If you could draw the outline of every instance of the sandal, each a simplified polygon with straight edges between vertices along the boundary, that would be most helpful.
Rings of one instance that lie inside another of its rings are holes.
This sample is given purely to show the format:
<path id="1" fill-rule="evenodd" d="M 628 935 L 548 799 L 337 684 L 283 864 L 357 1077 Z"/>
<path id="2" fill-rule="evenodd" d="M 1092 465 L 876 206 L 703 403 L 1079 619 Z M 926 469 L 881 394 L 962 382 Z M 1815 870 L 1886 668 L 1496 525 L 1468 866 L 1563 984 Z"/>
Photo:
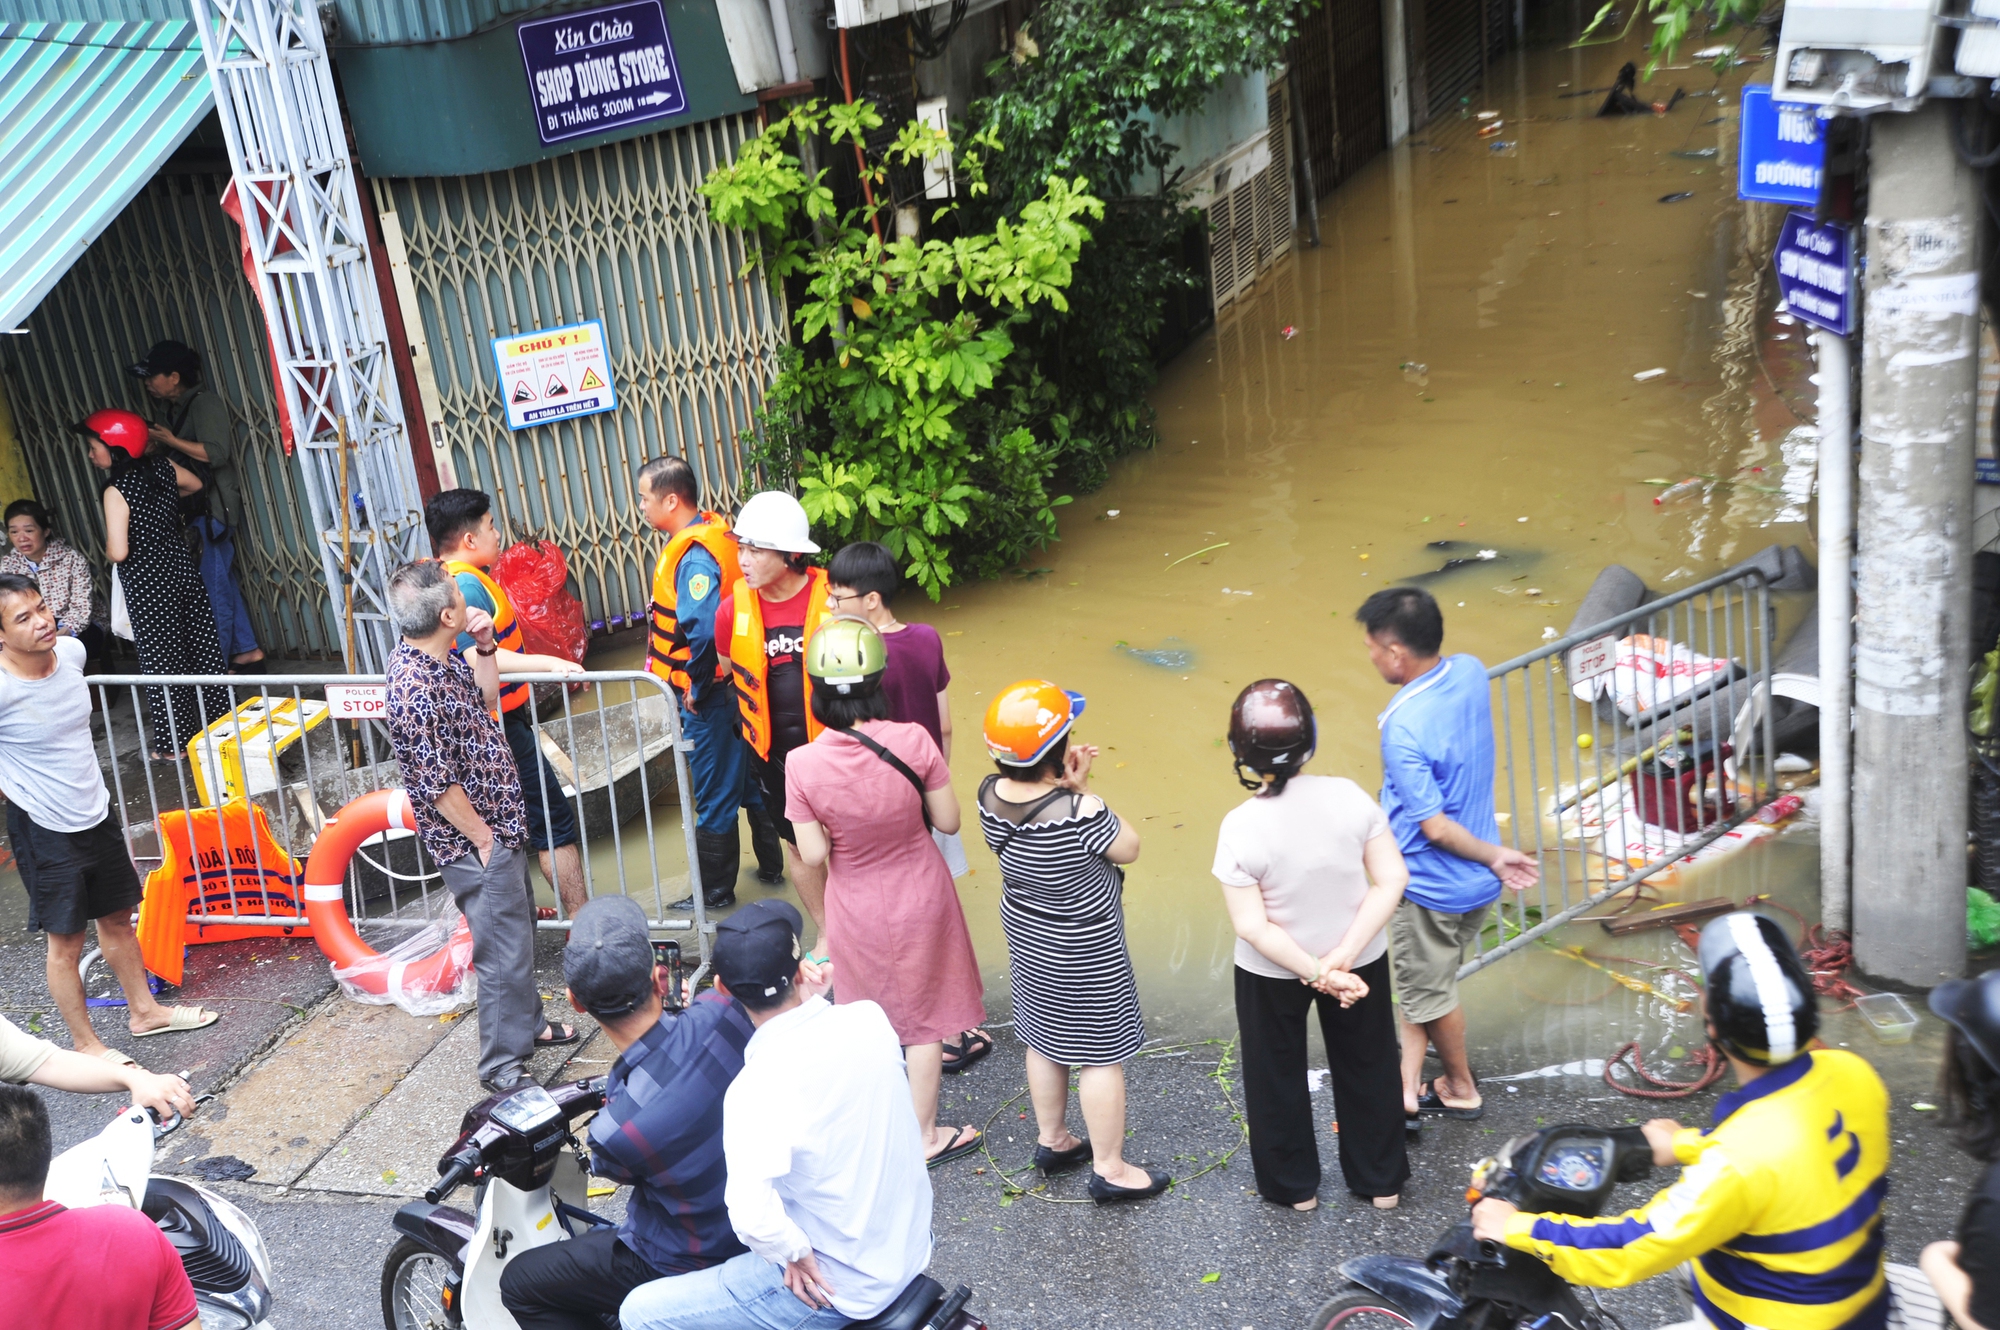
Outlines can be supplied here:
<path id="1" fill-rule="evenodd" d="M 958 1129 L 947 1146 L 937 1153 L 926 1158 L 927 1167 L 932 1168 L 980 1149 L 983 1145 L 983 1134 L 976 1128 L 968 1125 Z"/>
<path id="2" fill-rule="evenodd" d="M 1476 1120 L 1482 1116 L 1485 1108 L 1483 1100 L 1478 1104 L 1466 1108 L 1445 1103 L 1437 1092 L 1434 1081 L 1421 1087 L 1418 1105 L 1419 1113 L 1434 1113 L 1458 1120 Z"/>
<path id="3" fill-rule="evenodd" d="M 133 1038 L 139 1038 L 197 1030 L 213 1024 L 219 1020 L 219 1014 L 196 1006 L 177 1006 L 168 1008 L 170 1019 L 168 1024 L 148 1030 L 130 1032 Z"/>
<path id="4" fill-rule="evenodd" d="M 128 1055 L 117 1049 L 108 1047 L 95 1056 L 99 1059 L 115 1066 L 137 1066 L 137 1062 Z"/>
<path id="5" fill-rule="evenodd" d="M 975 1028 L 962 1033 L 959 1043 L 944 1042 L 943 1047 L 943 1073 L 953 1075 L 962 1073 L 993 1050 L 995 1044 L 986 1032 Z"/>
<path id="6" fill-rule="evenodd" d="M 580 1035 L 575 1027 L 567 1024 L 545 1023 L 543 1032 L 534 1038 L 533 1046 L 538 1049 L 573 1044 L 579 1041 Z M 556 1031 L 563 1032 L 557 1036 Z"/>

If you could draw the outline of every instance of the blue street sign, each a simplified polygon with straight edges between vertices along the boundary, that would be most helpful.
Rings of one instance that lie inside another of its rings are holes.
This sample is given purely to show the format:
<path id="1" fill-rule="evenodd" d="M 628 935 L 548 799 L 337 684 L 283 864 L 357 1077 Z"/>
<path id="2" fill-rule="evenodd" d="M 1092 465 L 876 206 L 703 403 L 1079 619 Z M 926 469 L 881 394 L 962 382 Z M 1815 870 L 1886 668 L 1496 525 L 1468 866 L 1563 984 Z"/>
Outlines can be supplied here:
<path id="1" fill-rule="evenodd" d="M 541 142 L 546 145 L 684 113 L 688 105 L 660 0 L 636 1 L 519 24 L 517 31 Z"/>
<path id="2" fill-rule="evenodd" d="M 1775 255 L 1781 297 L 1789 312 L 1800 319 L 1843 337 L 1852 334 L 1855 304 L 1851 241 L 1848 225 L 1836 222 L 1816 223 L 1810 214 L 1794 212 L 1786 217 Z"/>
<path id="3" fill-rule="evenodd" d="M 1770 85 L 1747 85 L 1742 89 L 1740 118 L 1739 197 L 1751 200 L 1812 206 L 1818 204 L 1825 157 L 1825 128 L 1811 105 L 1773 102 Z"/>

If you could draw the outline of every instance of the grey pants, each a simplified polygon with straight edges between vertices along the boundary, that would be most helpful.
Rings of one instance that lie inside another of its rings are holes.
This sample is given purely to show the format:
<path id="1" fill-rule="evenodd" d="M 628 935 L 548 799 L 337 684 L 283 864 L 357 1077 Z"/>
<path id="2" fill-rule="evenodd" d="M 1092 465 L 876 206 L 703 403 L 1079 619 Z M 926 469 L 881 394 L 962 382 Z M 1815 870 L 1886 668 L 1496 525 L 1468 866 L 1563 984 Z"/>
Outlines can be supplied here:
<path id="1" fill-rule="evenodd" d="M 527 850 L 494 844 L 487 864 L 481 865 L 475 852 L 440 867 L 443 882 L 466 918 L 473 940 L 473 966 L 478 983 L 477 1001 L 480 1041 L 479 1077 L 484 1081 L 504 1087 L 519 1078 L 532 1051 L 532 1041 L 544 1026 L 542 1003 L 534 972 L 535 905 L 528 877 L 529 860 Z"/>

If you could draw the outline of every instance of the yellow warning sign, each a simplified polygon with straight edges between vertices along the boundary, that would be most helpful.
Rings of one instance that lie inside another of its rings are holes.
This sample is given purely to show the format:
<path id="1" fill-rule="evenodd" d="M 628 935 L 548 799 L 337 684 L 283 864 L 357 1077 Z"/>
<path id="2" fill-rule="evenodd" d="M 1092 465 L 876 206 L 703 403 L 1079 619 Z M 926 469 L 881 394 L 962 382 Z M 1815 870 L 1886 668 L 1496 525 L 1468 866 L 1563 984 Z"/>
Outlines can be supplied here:
<path id="1" fill-rule="evenodd" d="M 567 327 L 527 331 L 493 339 L 493 349 L 509 427 L 517 431 L 593 413 L 614 410 L 618 404 L 602 326 L 595 320 Z"/>
<path id="2" fill-rule="evenodd" d="M 604 382 L 597 374 L 593 367 L 585 370 L 584 376 L 579 386 L 579 391 L 587 391 L 604 387 Z"/>

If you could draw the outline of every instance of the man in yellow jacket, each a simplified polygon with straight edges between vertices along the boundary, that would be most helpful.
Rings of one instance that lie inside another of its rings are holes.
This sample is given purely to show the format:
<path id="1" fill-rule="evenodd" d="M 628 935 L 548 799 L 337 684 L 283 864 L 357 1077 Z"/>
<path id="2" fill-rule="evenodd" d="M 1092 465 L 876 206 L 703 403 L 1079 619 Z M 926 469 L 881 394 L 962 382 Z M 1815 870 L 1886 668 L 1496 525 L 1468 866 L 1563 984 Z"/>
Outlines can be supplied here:
<path id="1" fill-rule="evenodd" d="M 1881 1214 L 1889 1155 L 1887 1090 L 1871 1066 L 1853 1053 L 1812 1046 L 1818 1012 L 1810 978 L 1778 924 L 1750 913 L 1734 913 L 1710 922 L 1699 947 L 1709 1039 L 1727 1057 L 1739 1086 L 1717 1102 L 1710 1127 L 1697 1130 L 1663 1118 L 1644 1124 L 1657 1166 L 1683 1165 L 1680 1181 L 1637 1210 L 1605 1219 L 1525 1213 L 1501 1199 L 1482 1199 L 1471 1212 L 1475 1235 L 1538 1256 L 1571 1283 L 1605 1287 L 1629 1286 L 1690 1261 L 1697 1322 L 1721 1330 L 1768 1326 L 1772 1330 L 1881 1330 L 1889 1314 Z"/>

